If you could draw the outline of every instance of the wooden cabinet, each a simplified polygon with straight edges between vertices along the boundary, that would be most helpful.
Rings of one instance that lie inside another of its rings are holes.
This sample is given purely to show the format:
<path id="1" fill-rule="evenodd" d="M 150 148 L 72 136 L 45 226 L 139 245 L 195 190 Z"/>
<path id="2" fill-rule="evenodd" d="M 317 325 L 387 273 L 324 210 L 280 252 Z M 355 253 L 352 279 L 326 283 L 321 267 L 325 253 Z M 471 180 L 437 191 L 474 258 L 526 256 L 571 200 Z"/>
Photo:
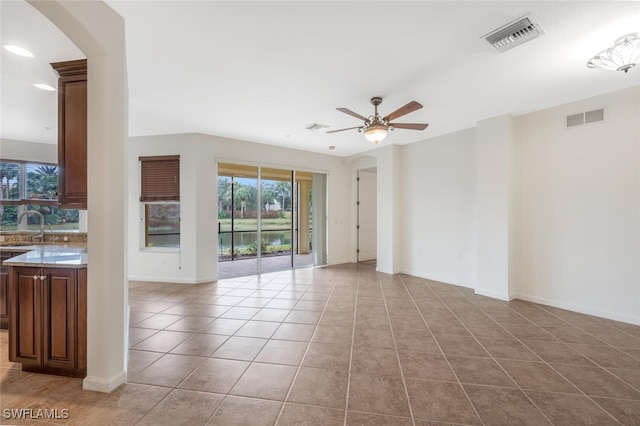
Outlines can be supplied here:
<path id="1" fill-rule="evenodd" d="M 9 361 L 21 363 L 23 371 L 86 377 L 86 269 L 10 267 L 10 278 Z"/>
<path id="2" fill-rule="evenodd" d="M 0 329 L 8 329 L 9 307 L 9 267 L 5 266 L 2 266 L 2 262 L 5 260 L 23 253 L 19 252 L 1 251 L 0 249 Z"/>
<path id="3" fill-rule="evenodd" d="M 87 209 L 87 60 L 76 60 L 50 64 L 59 75 L 58 86 L 58 153 L 59 181 L 58 200 L 62 208 Z"/>

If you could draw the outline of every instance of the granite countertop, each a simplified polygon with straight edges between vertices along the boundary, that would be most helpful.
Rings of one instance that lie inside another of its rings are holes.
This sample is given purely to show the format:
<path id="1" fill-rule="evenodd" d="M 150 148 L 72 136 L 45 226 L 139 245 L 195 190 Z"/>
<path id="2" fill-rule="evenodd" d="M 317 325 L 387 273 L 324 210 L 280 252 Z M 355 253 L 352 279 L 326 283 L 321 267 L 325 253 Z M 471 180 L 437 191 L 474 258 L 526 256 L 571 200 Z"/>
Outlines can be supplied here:
<path id="1" fill-rule="evenodd" d="M 5 250 L 26 251 L 24 253 L 6 260 L 3 263 L 4 266 L 45 267 L 64 268 L 86 268 L 88 263 L 87 248 L 64 244 L 52 245 L 44 244 L 46 245 L 20 246 L 13 247 L 7 246 L 1 247 Z"/>

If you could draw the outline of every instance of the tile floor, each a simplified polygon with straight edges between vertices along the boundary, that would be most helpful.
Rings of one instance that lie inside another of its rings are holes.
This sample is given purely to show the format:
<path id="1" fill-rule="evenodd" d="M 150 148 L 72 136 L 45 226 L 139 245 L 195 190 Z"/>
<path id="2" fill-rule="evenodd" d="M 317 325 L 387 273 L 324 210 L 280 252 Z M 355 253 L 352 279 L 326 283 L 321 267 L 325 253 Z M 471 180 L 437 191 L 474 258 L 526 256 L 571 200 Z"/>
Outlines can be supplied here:
<path id="1" fill-rule="evenodd" d="M 512 424 L 555 425 L 612 424 L 640 424 L 640 327 L 634 326 L 516 300 L 508 303 L 474 295 L 472 290 L 402 275 L 377 274 L 370 265 L 348 265 L 268 274 L 193 286 L 132 282 L 130 286 L 131 313 L 129 382 L 108 395 L 81 390 L 81 380 L 23 373 L 7 360 L 7 332 L 0 333 L 1 408 L 68 409 L 69 417 L 51 423 L 94 425 L 206 425 L 353 425 Z"/>

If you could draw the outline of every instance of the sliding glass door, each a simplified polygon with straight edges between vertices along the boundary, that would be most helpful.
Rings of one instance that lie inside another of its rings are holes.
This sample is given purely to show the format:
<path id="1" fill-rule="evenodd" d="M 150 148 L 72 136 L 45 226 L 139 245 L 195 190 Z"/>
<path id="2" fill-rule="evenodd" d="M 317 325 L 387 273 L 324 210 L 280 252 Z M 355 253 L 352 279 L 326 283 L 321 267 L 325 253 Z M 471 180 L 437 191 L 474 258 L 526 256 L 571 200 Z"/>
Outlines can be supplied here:
<path id="1" fill-rule="evenodd" d="M 241 165 L 228 163 L 218 163 L 218 257 L 220 278 L 284 270 L 292 268 L 326 264 L 326 232 L 325 217 L 326 175 L 293 170 Z"/>
<path id="2" fill-rule="evenodd" d="M 218 261 L 236 261 L 235 268 L 238 275 L 250 275 L 258 272 L 258 222 L 256 210 L 259 205 L 258 200 L 258 168 L 249 166 L 238 166 L 223 175 L 219 173 L 218 182 Z"/>

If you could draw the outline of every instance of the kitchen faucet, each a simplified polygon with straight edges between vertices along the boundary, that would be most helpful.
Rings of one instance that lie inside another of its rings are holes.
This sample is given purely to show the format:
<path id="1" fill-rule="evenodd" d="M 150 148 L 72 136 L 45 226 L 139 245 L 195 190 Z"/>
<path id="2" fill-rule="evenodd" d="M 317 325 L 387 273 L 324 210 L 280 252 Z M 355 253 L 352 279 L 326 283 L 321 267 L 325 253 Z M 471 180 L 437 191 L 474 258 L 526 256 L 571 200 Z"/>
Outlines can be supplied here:
<path id="1" fill-rule="evenodd" d="M 24 216 L 29 215 L 27 214 L 32 213 L 38 215 L 40 219 L 40 235 L 36 238 L 39 238 L 41 242 L 45 243 L 44 221 L 44 217 L 39 211 L 33 210 L 25 210 L 18 218 L 18 222 L 17 220 L 18 225 L 20 224 Z"/>

